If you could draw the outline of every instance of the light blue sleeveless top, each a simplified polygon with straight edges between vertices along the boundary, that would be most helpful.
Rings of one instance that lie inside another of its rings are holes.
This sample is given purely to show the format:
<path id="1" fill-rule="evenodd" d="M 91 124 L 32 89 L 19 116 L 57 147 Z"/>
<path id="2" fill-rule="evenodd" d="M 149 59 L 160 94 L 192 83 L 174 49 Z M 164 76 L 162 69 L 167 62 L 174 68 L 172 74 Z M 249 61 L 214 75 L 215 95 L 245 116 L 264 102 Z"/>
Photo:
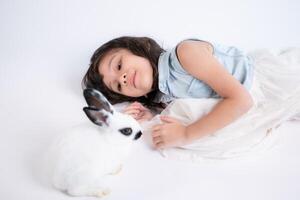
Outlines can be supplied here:
<path id="1" fill-rule="evenodd" d="M 185 70 L 181 65 L 178 59 L 176 52 L 177 44 L 175 47 L 164 52 L 160 55 L 158 63 L 158 86 L 159 90 L 156 95 L 153 101 L 167 103 L 171 101 L 176 98 L 221 98 L 210 86 L 198 79 L 194 77 Z M 251 87 L 253 79 L 254 70 L 253 69 L 253 60 L 240 50 L 234 47 L 230 46 L 226 46 L 209 42 L 213 47 L 213 55 L 238 81 L 249 91 Z M 200 40 L 192 38 L 186 40 Z"/>

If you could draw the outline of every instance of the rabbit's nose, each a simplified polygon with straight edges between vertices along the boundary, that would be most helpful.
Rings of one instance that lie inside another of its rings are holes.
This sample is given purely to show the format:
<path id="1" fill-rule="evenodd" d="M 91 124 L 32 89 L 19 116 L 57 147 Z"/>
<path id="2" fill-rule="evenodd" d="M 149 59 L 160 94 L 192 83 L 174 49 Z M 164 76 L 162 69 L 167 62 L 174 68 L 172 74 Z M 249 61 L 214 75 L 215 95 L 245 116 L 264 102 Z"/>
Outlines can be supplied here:
<path id="1" fill-rule="evenodd" d="M 136 140 L 140 138 L 142 134 L 142 132 L 140 131 L 137 133 L 136 134 L 134 138 L 134 140 Z"/>

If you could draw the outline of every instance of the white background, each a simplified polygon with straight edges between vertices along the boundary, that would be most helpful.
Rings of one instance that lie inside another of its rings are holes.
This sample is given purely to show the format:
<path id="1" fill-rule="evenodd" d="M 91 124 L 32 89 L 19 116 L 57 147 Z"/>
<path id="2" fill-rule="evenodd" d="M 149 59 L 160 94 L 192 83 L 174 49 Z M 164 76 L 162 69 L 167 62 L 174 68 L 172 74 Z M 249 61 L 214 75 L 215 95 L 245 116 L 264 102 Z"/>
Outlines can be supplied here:
<path id="1" fill-rule="evenodd" d="M 108 40 L 124 35 L 152 37 L 165 48 L 171 47 L 186 37 L 195 37 L 228 45 L 233 45 L 247 51 L 259 48 L 277 48 L 295 46 L 300 46 L 300 0 L 229 0 L 225 1 L 211 0 L 207 1 L 195 0 L 176 1 L 172 0 L 162 1 L 154 0 L 150 1 L 132 0 L 128 1 L 64 0 L 5 0 L 0 0 L 0 89 L 1 93 L 0 104 L 0 199 L 68 199 L 68 197 L 44 186 L 39 181 L 40 172 L 39 161 L 45 148 L 49 145 L 49 141 L 63 129 L 86 119 L 82 111 L 84 104 L 80 82 L 88 66 L 90 57 L 95 49 Z M 107 199 L 201 199 L 299 199 L 300 195 L 299 124 L 289 122 L 281 128 L 287 137 L 287 142 L 280 151 L 271 153 L 264 161 L 230 168 L 197 166 L 181 163 L 169 162 L 161 158 L 156 152 L 146 149 L 135 155 L 137 160 L 147 157 L 143 162 L 133 161 L 128 164 L 128 171 L 123 174 L 133 182 L 123 181 L 118 193 Z"/>

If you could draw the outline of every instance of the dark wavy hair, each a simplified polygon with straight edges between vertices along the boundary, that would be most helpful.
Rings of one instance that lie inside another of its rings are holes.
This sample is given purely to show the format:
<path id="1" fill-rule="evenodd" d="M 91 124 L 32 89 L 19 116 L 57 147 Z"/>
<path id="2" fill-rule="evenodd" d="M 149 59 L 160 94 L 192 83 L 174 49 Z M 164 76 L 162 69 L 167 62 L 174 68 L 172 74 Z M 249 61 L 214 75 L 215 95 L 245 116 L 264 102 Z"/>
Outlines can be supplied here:
<path id="1" fill-rule="evenodd" d="M 126 101 L 130 102 L 137 101 L 141 103 L 150 109 L 159 111 L 167 106 L 163 103 L 156 103 L 152 101 L 154 98 L 158 90 L 158 61 L 160 54 L 166 51 L 158 45 L 154 40 L 148 37 L 141 37 L 123 36 L 118 38 L 113 39 L 107 42 L 98 48 L 91 57 L 89 67 L 87 71 L 82 80 L 82 88 L 93 88 L 99 90 L 109 100 L 111 104 L 121 103 Z M 103 76 L 99 74 L 98 67 L 99 63 L 104 57 L 108 53 L 112 50 L 116 49 L 121 48 L 129 50 L 132 53 L 137 56 L 140 56 L 148 59 L 153 69 L 153 80 L 152 91 L 145 96 L 137 97 L 131 97 L 119 94 L 111 90 L 104 84 L 103 80 Z"/>

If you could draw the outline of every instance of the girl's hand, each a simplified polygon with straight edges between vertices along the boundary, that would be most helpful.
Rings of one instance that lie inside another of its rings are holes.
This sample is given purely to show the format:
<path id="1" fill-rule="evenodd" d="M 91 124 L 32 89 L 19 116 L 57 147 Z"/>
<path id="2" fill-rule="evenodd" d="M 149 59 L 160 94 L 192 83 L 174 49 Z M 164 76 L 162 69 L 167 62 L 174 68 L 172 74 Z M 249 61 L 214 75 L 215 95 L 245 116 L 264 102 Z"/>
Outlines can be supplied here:
<path id="1" fill-rule="evenodd" d="M 125 108 L 123 112 L 130 115 L 139 122 L 141 122 L 152 119 L 154 116 L 150 110 L 142 105 L 142 104 L 138 102 L 134 102 Z"/>
<path id="2" fill-rule="evenodd" d="M 152 137 L 155 148 L 160 149 L 170 147 L 179 146 L 183 145 L 187 143 L 186 126 L 184 126 L 181 122 L 174 118 L 169 116 L 160 116 L 161 120 L 166 123 L 155 125 L 152 128 Z"/>

